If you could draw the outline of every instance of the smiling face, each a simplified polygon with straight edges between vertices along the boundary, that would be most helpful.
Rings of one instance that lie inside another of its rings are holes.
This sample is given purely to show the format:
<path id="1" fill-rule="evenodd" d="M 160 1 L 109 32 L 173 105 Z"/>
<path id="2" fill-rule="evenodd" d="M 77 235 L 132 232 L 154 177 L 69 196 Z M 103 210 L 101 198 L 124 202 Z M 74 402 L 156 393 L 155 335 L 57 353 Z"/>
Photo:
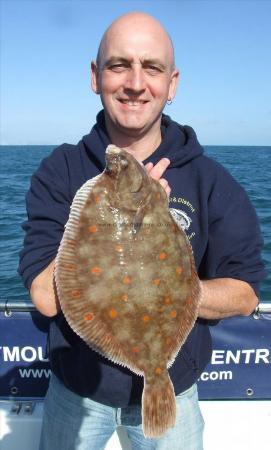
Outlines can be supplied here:
<path id="1" fill-rule="evenodd" d="M 96 93 L 101 95 L 101 100 L 105 110 L 106 123 L 109 134 L 116 137 L 119 135 L 136 138 L 149 132 L 154 133 L 160 131 L 161 114 L 167 100 L 173 98 L 175 94 L 178 75 L 178 71 L 174 69 L 174 62 L 173 51 L 170 39 L 160 24 L 153 18 L 144 14 L 134 13 L 122 17 L 112 24 L 104 36 L 101 42 L 97 64 L 92 63 L 92 88 Z"/>

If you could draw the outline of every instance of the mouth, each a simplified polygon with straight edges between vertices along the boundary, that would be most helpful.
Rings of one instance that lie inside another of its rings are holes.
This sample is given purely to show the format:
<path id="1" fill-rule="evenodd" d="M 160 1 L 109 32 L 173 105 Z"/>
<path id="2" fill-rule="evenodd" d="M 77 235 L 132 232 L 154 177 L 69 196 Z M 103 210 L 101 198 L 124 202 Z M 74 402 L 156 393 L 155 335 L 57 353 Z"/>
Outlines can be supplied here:
<path id="1" fill-rule="evenodd" d="M 121 104 L 133 107 L 139 107 L 149 102 L 146 100 L 139 100 L 123 99 L 118 99 L 118 100 Z"/>

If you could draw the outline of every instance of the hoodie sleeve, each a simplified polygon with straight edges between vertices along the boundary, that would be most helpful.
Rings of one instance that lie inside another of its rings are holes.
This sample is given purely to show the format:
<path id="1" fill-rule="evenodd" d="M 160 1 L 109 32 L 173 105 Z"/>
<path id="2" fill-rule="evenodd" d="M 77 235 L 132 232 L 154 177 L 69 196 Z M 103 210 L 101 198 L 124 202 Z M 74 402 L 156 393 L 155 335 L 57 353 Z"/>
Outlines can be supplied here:
<path id="1" fill-rule="evenodd" d="M 258 219 L 254 208 L 251 203 L 245 191 L 230 175 L 227 171 L 222 170 L 218 177 L 215 185 L 209 198 L 209 235 L 207 249 L 203 261 L 205 277 L 208 279 L 217 278 L 233 278 L 248 282 L 254 290 L 259 298 L 259 291 L 260 283 L 266 275 L 263 262 L 261 257 L 261 253 L 263 242 Z"/>
<path id="2" fill-rule="evenodd" d="M 26 196 L 26 204 L 28 220 L 21 225 L 25 233 L 24 245 L 20 255 L 20 259 L 18 271 L 22 277 L 26 288 L 30 289 L 33 279 L 55 258 L 64 230 L 64 226 L 68 219 L 71 200 L 69 196 L 68 167 L 65 159 L 65 155 L 61 146 L 54 151 L 49 157 L 43 160 L 39 168 L 32 177 L 30 188 Z"/>

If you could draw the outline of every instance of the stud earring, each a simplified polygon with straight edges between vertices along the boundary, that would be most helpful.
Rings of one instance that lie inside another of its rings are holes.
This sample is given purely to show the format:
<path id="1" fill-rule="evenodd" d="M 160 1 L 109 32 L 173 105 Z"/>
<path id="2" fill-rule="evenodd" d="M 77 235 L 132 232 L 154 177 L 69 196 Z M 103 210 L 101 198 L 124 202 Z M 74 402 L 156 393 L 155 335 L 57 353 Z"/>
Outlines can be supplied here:
<path id="1" fill-rule="evenodd" d="M 172 99 L 169 99 L 166 103 L 168 104 L 166 105 L 171 105 L 172 103 Z"/>

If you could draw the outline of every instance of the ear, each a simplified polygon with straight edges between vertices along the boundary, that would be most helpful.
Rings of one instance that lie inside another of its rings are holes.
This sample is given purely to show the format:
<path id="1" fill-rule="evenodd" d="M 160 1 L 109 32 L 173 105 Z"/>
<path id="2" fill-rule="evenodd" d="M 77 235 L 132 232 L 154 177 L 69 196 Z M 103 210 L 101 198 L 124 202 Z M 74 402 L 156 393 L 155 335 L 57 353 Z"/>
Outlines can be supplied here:
<path id="1" fill-rule="evenodd" d="M 176 69 L 174 69 L 171 75 L 171 79 L 170 83 L 168 96 L 168 100 L 172 100 L 175 96 L 179 79 L 179 71 Z"/>
<path id="2" fill-rule="evenodd" d="M 96 94 L 100 94 L 99 83 L 98 75 L 99 77 L 97 65 L 95 61 L 92 61 L 91 64 L 91 87 L 92 89 Z"/>

